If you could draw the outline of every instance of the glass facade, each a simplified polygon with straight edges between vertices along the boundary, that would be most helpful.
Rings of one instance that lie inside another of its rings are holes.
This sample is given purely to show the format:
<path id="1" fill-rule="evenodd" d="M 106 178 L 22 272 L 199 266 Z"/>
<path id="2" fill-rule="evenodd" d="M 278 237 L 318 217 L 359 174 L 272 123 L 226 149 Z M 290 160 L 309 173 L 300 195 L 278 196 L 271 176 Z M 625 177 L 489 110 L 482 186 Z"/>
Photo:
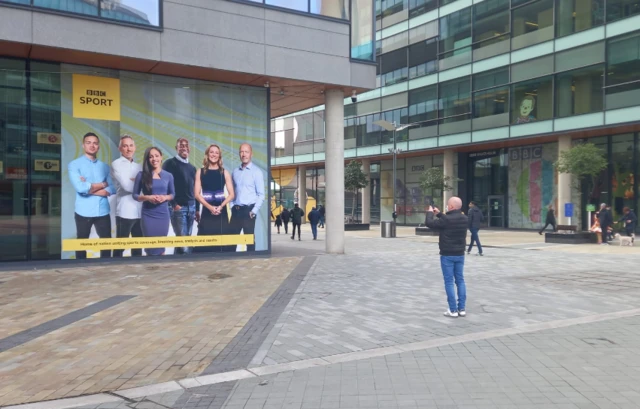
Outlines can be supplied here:
<path id="1" fill-rule="evenodd" d="M 63 12 L 100 18 L 139 25 L 157 27 L 161 26 L 160 16 L 162 3 L 161 0 L 0 0 L 0 3 L 11 3 L 43 9 L 48 9 Z"/>

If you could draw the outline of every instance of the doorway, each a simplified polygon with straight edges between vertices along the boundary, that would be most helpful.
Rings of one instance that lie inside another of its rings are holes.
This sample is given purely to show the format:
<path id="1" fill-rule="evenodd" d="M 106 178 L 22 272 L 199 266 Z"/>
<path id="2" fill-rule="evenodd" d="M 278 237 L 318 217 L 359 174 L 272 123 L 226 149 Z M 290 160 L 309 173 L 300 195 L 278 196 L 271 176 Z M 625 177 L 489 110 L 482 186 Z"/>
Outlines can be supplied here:
<path id="1" fill-rule="evenodd" d="M 505 197 L 502 195 L 488 195 L 487 210 L 487 221 L 488 227 L 502 228 L 506 228 L 505 217 Z"/>

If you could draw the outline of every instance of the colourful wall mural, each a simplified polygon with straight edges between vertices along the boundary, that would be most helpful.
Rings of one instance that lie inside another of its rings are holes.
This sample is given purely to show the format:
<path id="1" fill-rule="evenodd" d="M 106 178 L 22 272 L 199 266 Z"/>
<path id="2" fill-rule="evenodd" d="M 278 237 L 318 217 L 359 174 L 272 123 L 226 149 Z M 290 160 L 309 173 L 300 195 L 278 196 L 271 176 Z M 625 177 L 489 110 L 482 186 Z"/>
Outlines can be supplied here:
<path id="1" fill-rule="evenodd" d="M 557 143 L 513 148 L 509 150 L 509 192 L 515 192 L 509 196 L 509 228 L 537 228 L 545 221 L 547 211 L 546 206 L 552 203 L 557 210 L 557 174 L 553 166 L 557 158 Z"/>

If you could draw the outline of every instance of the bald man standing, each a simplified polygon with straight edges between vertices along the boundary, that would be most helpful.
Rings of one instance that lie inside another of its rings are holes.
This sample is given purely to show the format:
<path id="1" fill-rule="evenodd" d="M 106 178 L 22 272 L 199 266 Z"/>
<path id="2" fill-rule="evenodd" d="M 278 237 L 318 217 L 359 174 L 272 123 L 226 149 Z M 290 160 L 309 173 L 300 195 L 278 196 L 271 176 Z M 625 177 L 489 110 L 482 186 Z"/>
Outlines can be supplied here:
<path id="1" fill-rule="evenodd" d="M 468 217 L 461 212 L 462 202 L 459 197 L 451 197 L 447 203 L 449 211 L 445 214 L 440 213 L 439 209 L 429 206 L 426 217 L 426 226 L 439 231 L 439 244 L 441 265 L 449 309 L 443 314 L 450 318 L 465 317 L 466 289 L 463 272 L 464 268 L 464 256 L 468 222 Z M 456 286 L 457 288 L 457 301 L 456 298 Z"/>

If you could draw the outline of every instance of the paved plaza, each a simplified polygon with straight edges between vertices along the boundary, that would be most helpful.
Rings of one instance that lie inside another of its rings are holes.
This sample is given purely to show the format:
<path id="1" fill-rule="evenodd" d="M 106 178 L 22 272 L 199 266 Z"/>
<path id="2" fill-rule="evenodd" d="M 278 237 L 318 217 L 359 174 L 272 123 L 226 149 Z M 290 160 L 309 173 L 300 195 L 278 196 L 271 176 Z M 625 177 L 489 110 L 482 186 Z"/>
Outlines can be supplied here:
<path id="1" fill-rule="evenodd" d="M 152 409 L 173 408 L 204 409 L 457 408 L 640 408 L 640 248 L 588 245 L 575 246 L 544 244 L 544 238 L 532 232 L 482 231 L 486 256 L 467 256 L 465 271 L 468 290 L 467 318 L 449 319 L 442 315 L 446 307 L 436 237 L 416 237 L 411 228 L 399 228 L 397 239 L 381 239 L 379 229 L 347 233 L 347 255 L 324 255 L 324 230 L 314 242 L 308 228 L 303 228 L 302 241 L 273 233 L 273 257 L 64 268 L 0 273 L 0 406 L 23 405 L 23 409 L 92 408 Z"/>

